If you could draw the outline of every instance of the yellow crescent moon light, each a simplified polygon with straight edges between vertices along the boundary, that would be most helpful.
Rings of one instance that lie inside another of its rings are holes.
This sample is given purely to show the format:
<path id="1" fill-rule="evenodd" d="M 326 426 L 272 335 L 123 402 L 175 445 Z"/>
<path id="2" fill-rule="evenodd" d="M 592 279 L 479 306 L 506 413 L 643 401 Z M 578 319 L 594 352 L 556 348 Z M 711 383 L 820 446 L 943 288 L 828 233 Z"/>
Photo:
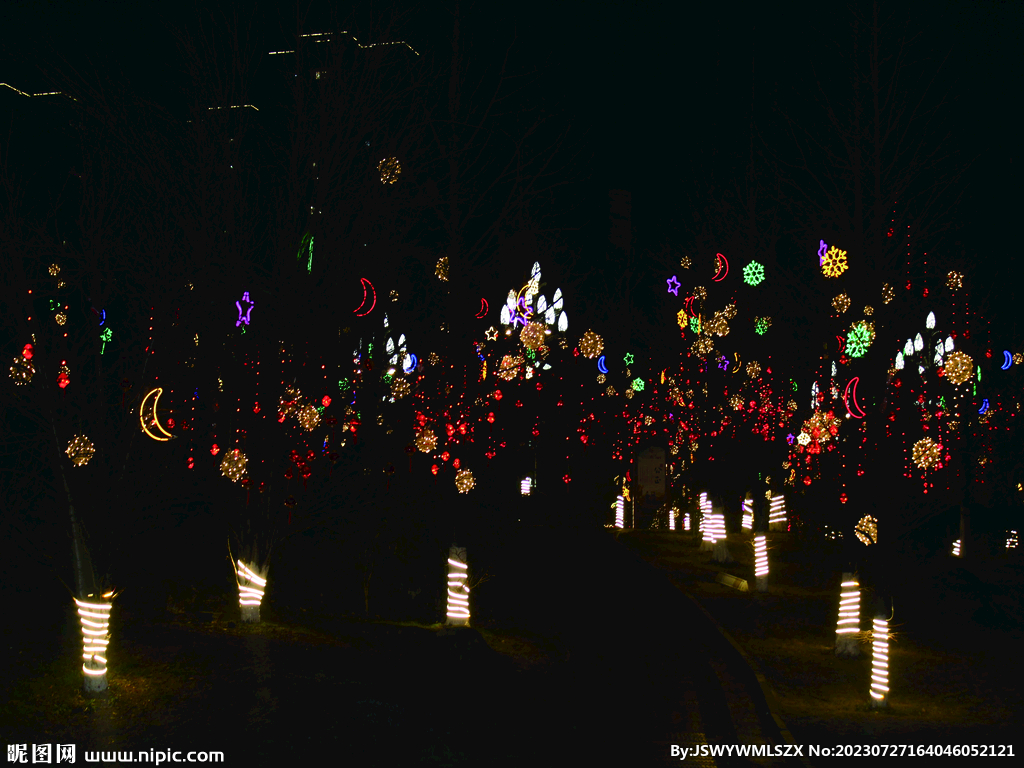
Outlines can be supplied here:
<path id="1" fill-rule="evenodd" d="M 151 438 L 158 441 L 167 441 L 175 437 L 171 433 L 167 432 L 160 423 L 157 417 L 157 409 L 158 403 L 163 391 L 163 388 L 155 388 L 147 393 L 143 398 L 140 405 L 139 417 L 141 429 L 145 433 Z M 146 414 L 146 404 L 150 397 L 155 394 L 153 405 L 149 420 L 149 425 L 155 425 L 159 431 L 163 436 L 155 434 L 148 429 Z"/>

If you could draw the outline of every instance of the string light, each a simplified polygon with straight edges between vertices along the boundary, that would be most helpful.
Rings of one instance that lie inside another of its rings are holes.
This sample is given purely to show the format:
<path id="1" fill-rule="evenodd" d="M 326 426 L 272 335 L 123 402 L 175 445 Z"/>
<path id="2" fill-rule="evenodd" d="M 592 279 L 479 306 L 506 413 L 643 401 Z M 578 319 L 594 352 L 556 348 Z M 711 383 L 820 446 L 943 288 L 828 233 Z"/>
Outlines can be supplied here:
<path id="1" fill-rule="evenodd" d="M 877 542 L 877 521 L 872 515 L 864 515 L 855 527 L 855 535 L 866 547 Z"/>
<path id="2" fill-rule="evenodd" d="M 767 579 L 769 571 L 766 541 L 766 537 L 763 533 L 754 537 L 756 587 L 758 591 L 766 591 L 767 587 Z"/>
<path id="3" fill-rule="evenodd" d="M 109 592 L 102 596 L 103 602 L 98 601 L 91 595 L 92 600 L 81 600 L 74 598 L 80 620 L 83 644 L 83 672 L 86 677 L 85 688 L 91 692 L 106 690 L 107 652 L 110 640 L 109 623 L 113 594 Z"/>
<path id="4" fill-rule="evenodd" d="M 785 507 L 785 496 L 781 495 L 772 496 L 770 500 L 769 515 L 769 530 L 785 530 L 787 527 L 787 519 Z"/>
<path id="5" fill-rule="evenodd" d="M 464 468 L 457 471 L 455 479 L 455 484 L 459 493 L 467 493 L 475 487 L 475 480 L 472 473 L 469 469 Z"/>
<path id="6" fill-rule="evenodd" d="M 400 163 L 396 157 L 383 158 L 378 165 L 378 170 L 380 174 L 380 180 L 382 184 L 393 184 L 397 182 L 398 178 L 402 171 Z"/>
<path id="7" fill-rule="evenodd" d="M 961 553 L 961 541 L 962 540 L 958 539 L 953 542 L 952 546 L 951 553 L 953 557 L 960 557 Z"/>
<path id="8" fill-rule="evenodd" d="M 583 335 L 580 341 L 580 351 L 586 357 L 592 359 L 597 358 L 601 353 L 603 349 L 603 340 L 600 335 L 591 330 L 587 330 Z"/>
<path id="9" fill-rule="evenodd" d="M 468 625 L 470 617 L 468 574 L 468 567 L 465 548 L 452 546 L 449 551 L 448 564 L 449 568 L 447 580 L 447 624 L 451 625 L 464 626 Z"/>
<path id="10" fill-rule="evenodd" d="M 244 454 L 241 450 L 237 448 L 225 453 L 223 457 L 220 466 L 222 474 L 227 477 L 233 482 L 237 482 L 244 478 L 246 474 L 246 458 Z"/>
<path id="11" fill-rule="evenodd" d="M 888 680 L 888 621 L 883 618 L 875 617 L 873 621 L 872 642 L 872 667 L 870 691 L 873 707 L 885 707 L 889 693 Z"/>
<path id="12" fill-rule="evenodd" d="M 860 624 L 860 597 L 859 582 L 853 574 L 844 573 L 841 588 L 836 629 L 836 642 L 835 651 L 836 655 L 846 657 L 855 657 L 859 655 L 859 649 L 856 639 Z"/>
<path id="13" fill-rule="evenodd" d="M 236 580 L 239 592 L 239 604 L 241 608 L 241 620 L 246 623 L 257 623 L 261 620 L 259 611 L 267 583 L 266 576 L 266 566 L 260 574 L 239 560 L 237 559 Z"/>
<path id="14" fill-rule="evenodd" d="M 742 502 L 742 528 L 745 530 L 752 530 L 753 514 L 753 499 L 745 498 Z"/>
<path id="15" fill-rule="evenodd" d="M 520 489 L 521 495 L 526 496 L 530 495 L 531 491 L 532 482 L 531 478 L 527 476 L 523 478 L 520 482 Z"/>
<path id="16" fill-rule="evenodd" d="M 615 527 L 620 529 L 624 528 L 624 497 L 621 495 L 617 495 L 615 503 Z"/>

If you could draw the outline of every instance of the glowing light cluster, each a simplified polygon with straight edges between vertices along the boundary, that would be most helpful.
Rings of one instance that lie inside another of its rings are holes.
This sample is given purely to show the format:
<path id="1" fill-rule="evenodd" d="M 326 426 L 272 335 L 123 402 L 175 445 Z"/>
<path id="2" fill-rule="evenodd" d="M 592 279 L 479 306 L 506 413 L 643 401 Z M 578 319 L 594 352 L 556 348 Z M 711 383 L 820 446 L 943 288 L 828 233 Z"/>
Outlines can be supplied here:
<path id="1" fill-rule="evenodd" d="M 838 277 L 848 269 L 847 256 L 847 251 L 844 251 L 833 245 L 828 250 L 821 259 L 821 268 L 825 277 L 832 278 Z"/>
<path id="2" fill-rule="evenodd" d="M 972 358 L 962 351 L 957 350 L 949 354 L 945 361 L 945 372 L 946 378 L 956 385 L 962 384 L 970 378 L 974 371 L 974 364 Z"/>
<path id="3" fill-rule="evenodd" d="M 109 644 L 109 623 L 113 593 L 106 593 L 101 601 L 90 595 L 88 600 L 74 599 L 79 617 L 83 643 L 83 673 L 90 677 L 98 678 L 104 676 L 107 670 L 107 651 Z"/>
<path id="4" fill-rule="evenodd" d="M 756 261 L 752 261 L 744 267 L 743 272 L 744 282 L 752 286 L 756 286 L 763 282 L 765 278 L 765 271 L 763 265 Z"/>
<path id="5" fill-rule="evenodd" d="M 840 314 L 844 313 L 849 309 L 851 302 L 849 297 L 845 292 L 835 297 L 832 301 L 833 308 Z"/>
<path id="6" fill-rule="evenodd" d="M 870 692 L 871 697 L 878 706 L 884 706 L 889 692 L 888 682 L 888 667 L 889 663 L 888 642 L 888 621 L 883 618 L 875 617 L 873 621 L 872 638 L 872 666 Z"/>
<path id="7" fill-rule="evenodd" d="M 603 338 L 592 330 L 588 330 L 583 335 L 580 341 L 580 351 L 585 357 L 593 359 L 598 357 L 603 352 Z"/>
<path id="8" fill-rule="evenodd" d="M 19 386 L 28 384 L 32 379 L 35 373 L 35 367 L 31 360 L 32 354 L 30 350 L 27 355 L 24 352 L 20 355 L 14 358 L 13 363 L 10 368 L 10 376 L 14 383 Z M 27 345 L 26 349 L 29 350 L 31 345 Z"/>
<path id="9" fill-rule="evenodd" d="M 396 183 L 402 171 L 400 163 L 396 157 L 389 157 L 381 160 L 378 166 L 381 183 L 386 185 Z"/>
<path id="10" fill-rule="evenodd" d="M 963 276 L 960 272 L 954 271 L 950 271 L 947 275 L 946 284 L 949 289 L 953 291 L 962 288 L 963 282 Z"/>
<path id="11" fill-rule="evenodd" d="M 438 260 L 435 267 L 435 276 L 443 282 L 447 282 L 449 279 L 449 261 L 447 255 L 443 255 Z"/>
<path id="12" fill-rule="evenodd" d="M 315 406 L 307 403 L 298 408 L 296 415 L 298 421 L 304 430 L 311 431 L 317 427 L 320 421 L 320 413 Z"/>
<path id="13" fill-rule="evenodd" d="M 883 284 L 882 291 L 883 304 L 887 304 L 891 302 L 895 297 L 895 292 L 891 285 L 887 284 Z"/>
<path id="14" fill-rule="evenodd" d="M 752 530 L 753 512 L 753 503 L 752 499 L 744 499 L 742 502 L 742 528 L 745 530 Z"/>
<path id="15" fill-rule="evenodd" d="M 756 378 L 760 375 L 761 371 L 761 367 L 757 361 L 752 361 L 748 363 L 745 370 L 748 377 L 752 378 Z"/>
<path id="16" fill-rule="evenodd" d="M 475 480 L 472 473 L 469 469 L 463 468 L 457 471 L 455 479 L 455 484 L 459 493 L 467 493 L 475 487 Z"/>
<path id="17" fill-rule="evenodd" d="M 449 568 L 447 580 L 447 623 L 457 625 L 468 625 L 470 617 L 468 574 L 468 567 L 465 548 L 452 547 L 449 552 L 448 563 Z"/>
<path id="18" fill-rule="evenodd" d="M 942 447 L 929 437 L 925 437 L 917 441 L 914 445 L 912 451 L 912 459 L 919 468 L 928 469 L 935 467 L 940 463 Z"/>
<path id="19" fill-rule="evenodd" d="M 855 579 L 842 581 L 836 629 L 837 643 L 842 635 L 849 634 L 854 634 L 859 631 L 860 613 L 860 597 L 859 582 Z"/>
<path id="20" fill-rule="evenodd" d="M 877 521 L 872 515 L 864 515 L 857 524 L 855 528 L 855 535 L 866 547 L 877 542 Z"/>
<path id="21" fill-rule="evenodd" d="M 433 431 L 429 428 L 425 428 L 420 431 L 415 440 L 415 445 L 420 452 L 429 454 L 436 448 L 437 442 L 437 438 Z"/>
<path id="22" fill-rule="evenodd" d="M 767 554 L 766 537 L 763 533 L 754 537 L 755 565 L 755 576 L 759 581 L 767 577 L 769 573 L 768 558 Z"/>
<path id="23" fill-rule="evenodd" d="M 237 482 L 243 479 L 246 474 L 246 458 L 244 454 L 241 450 L 237 448 L 225 453 L 220 465 L 221 473 L 233 482 Z"/>
<path id="24" fill-rule="evenodd" d="M 85 466 L 95 454 L 95 447 L 87 437 L 83 435 L 78 435 L 71 440 L 66 449 L 66 453 L 72 461 L 75 466 Z"/>

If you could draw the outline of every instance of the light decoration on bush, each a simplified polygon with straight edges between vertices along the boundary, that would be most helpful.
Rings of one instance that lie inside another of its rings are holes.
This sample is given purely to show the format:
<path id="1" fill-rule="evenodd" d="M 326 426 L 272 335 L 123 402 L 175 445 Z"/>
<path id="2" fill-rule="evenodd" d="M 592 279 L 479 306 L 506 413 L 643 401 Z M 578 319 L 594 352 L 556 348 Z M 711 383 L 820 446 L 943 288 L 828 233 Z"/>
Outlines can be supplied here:
<path id="1" fill-rule="evenodd" d="M 108 592 L 99 599 L 90 594 L 86 600 L 74 599 L 79 617 L 83 643 L 83 672 L 87 677 L 86 689 L 92 691 L 106 689 L 105 681 L 98 681 L 105 676 L 107 669 L 107 652 L 110 640 L 109 629 L 109 622 L 112 605 L 113 592 Z M 96 678 L 91 682 L 89 678 Z"/>
<path id="2" fill-rule="evenodd" d="M 857 524 L 855 528 L 855 534 L 858 540 L 866 546 L 877 543 L 877 520 L 871 515 L 864 515 Z"/>
<path id="3" fill-rule="evenodd" d="M 742 528 L 748 531 L 752 530 L 753 514 L 753 499 L 745 498 L 742 502 Z"/>
<path id="4" fill-rule="evenodd" d="M 296 415 L 297 419 L 304 430 L 311 431 L 317 427 L 320 421 L 320 414 L 315 406 L 307 403 L 298 408 Z"/>
<path id="5" fill-rule="evenodd" d="M 828 278 L 835 278 L 839 276 L 848 269 L 847 256 L 847 251 L 844 251 L 833 245 L 828 250 L 821 259 L 821 267 L 824 276 Z"/>
<path id="6" fill-rule="evenodd" d="M 787 526 L 787 520 L 785 506 L 785 496 L 780 494 L 771 497 L 769 504 L 769 517 L 768 521 L 770 530 L 785 530 Z"/>
<path id="7" fill-rule="evenodd" d="M 470 619 L 468 573 L 468 567 L 465 548 L 453 547 L 449 549 L 447 587 L 447 624 L 463 626 L 468 625 Z"/>
<path id="8" fill-rule="evenodd" d="M 766 541 L 766 537 L 763 533 L 754 537 L 755 566 L 754 567 L 758 591 L 765 591 L 767 587 L 767 578 L 769 571 Z"/>
<path id="9" fill-rule="evenodd" d="M 241 607 L 242 621 L 246 623 L 258 623 L 260 619 L 259 611 L 264 594 L 267 581 L 265 577 L 266 571 L 261 575 L 245 564 L 240 560 L 236 560 L 236 581 L 239 593 L 239 603 Z"/>
<path id="10" fill-rule="evenodd" d="M 520 489 L 521 495 L 526 496 L 530 495 L 531 492 L 532 482 L 531 478 L 527 476 L 523 478 L 520 482 Z"/>
<path id="11" fill-rule="evenodd" d="M 938 465 L 940 460 L 942 447 L 929 437 L 925 437 L 917 441 L 914 445 L 912 451 L 912 456 L 913 460 L 918 467 L 922 469 L 929 469 Z"/>
<path id="12" fill-rule="evenodd" d="M 475 480 L 472 473 L 469 469 L 463 468 L 457 471 L 455 479 L 455 484 L 459 493 L 467 493 L 475 487 Z"/>
<path id="13" fill-rule="evenodd" d="M 956 350 L 947 356 L 944 368 L 946 377 L 955 385 L 959 385 L 965 383 L 970 378 L 974 371 L 974 364 L 972 358 L 960 350 Z"/>
<path id="14" fill-rule="evenodd" d="M 743 272 L 744 282 L 752 286 L 756 286 L 765 280 L 765 271 L 763 265 L 756 261 L 752 261 L 744 267 Z"/>
<path id="15" fill-rule="evenodd" d="M 243 479 L 246 474 L 246 458 L 244 454 L 241 450 L 236 448 L 225 453 L 220 464 L 221 473 L 233 482 L 237 482 Z"/>
<path id="16" fill-rule="evenodd" d="M 75 466 L 85 466 L 95 454 L 95 448 L 89 439 L 83 435 L 78 435 L 71 440 L 66 449 L 66 453 L 72 461 Z"/>
<path id="17" fill-rule="evenodd" d="M 953 291 L 962 288 L 963 282 L 963 275 L 956 271 L 950 271 L 947 275 L 946 284 L 949 289 Z"/>
<path id="18" fill-rule="evenodd" d="M 396 157 L 389 157 L 381 160 L 378 166 L 381 183 L 385 185 L 396 183 L 402 171 L 400 163 Z"/>
<path id="19" fill-rule="evenodd" d="M 873 621 L 872 638 L 872 666 L 870 692 L 873 706 L 884 707 L 889 693 L 888 680 L 888 667 L 889 663 L 888 644 L 888 622 L 885 618 L 875 617 Z"/>
<path id="20" fill-rule="evenodd" d="M 615 502 L 615 527 L 620 529 L 624 528 L 624 496 L 618 495 Z"/>
<path id="21" fill-rule="evenodd" d="M 961 541 L 962 540 L 958 539 L 953 542 L 951 552 L 952 556 L 956 557 L 960 557 L 961 551 Z"/>
<path id="22" fill-rule="evenodd" d="M 832 301 L 833 308 L 840 314 L 844 313 L 849 309 L 851 302 L 849 297 L 845 292 L 835 297 Z"/>
<path id="23" fill-rule="evenodd" d="M 580 351 L 585 357 L 593 359 L 598 357 L 603 352 L 603 340 L 600 335 L 591 330 L 587 330 L 583 335 L 580 341 Z"/>
<path id="24" fill-rule="evenodd" d="M 447 282 L 449 278 L 449 263 L 447 255 L 443 255 L 438 260 L 435 267 L 435 276 L 443 282 Z"/>
<path id="25" fill-rule="evenodd" d="M 860 620 L 860 595 L 859 582 L 854 574 L 844 572 L 841 588 L 836 629 L 836 641 L 835 652 L 837 656 L 855 657 L 859 655 L 859 650 L 855 635 L 859 632 Z"/>

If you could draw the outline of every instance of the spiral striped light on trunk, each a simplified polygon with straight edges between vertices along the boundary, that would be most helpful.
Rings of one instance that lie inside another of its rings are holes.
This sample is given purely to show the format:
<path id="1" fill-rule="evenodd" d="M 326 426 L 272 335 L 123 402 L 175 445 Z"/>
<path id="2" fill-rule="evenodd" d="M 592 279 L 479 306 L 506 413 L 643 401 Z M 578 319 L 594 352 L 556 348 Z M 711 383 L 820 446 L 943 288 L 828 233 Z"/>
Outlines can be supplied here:
<path id="1" fill-rule="evenodd" d="M 113 593 L 109 593 L 97 600 L 91 596 L 85 600 L 74 599 L 79 617 L 83 643 L 83 672 L 87 677 L 98 678 L 105 676 L 107 669 L 107 650 L 109 643 L 109 622 L 112 605 L 109 600 Z"/>
<path id="2" fill-rule="evenodd" d="M 448 563 L 447 590 L 447 624 L 464 626 L 468 625 L 470 617 L 469 601 L 468 570 L 465 548 L 451 547 L 449 552 Z"/>

